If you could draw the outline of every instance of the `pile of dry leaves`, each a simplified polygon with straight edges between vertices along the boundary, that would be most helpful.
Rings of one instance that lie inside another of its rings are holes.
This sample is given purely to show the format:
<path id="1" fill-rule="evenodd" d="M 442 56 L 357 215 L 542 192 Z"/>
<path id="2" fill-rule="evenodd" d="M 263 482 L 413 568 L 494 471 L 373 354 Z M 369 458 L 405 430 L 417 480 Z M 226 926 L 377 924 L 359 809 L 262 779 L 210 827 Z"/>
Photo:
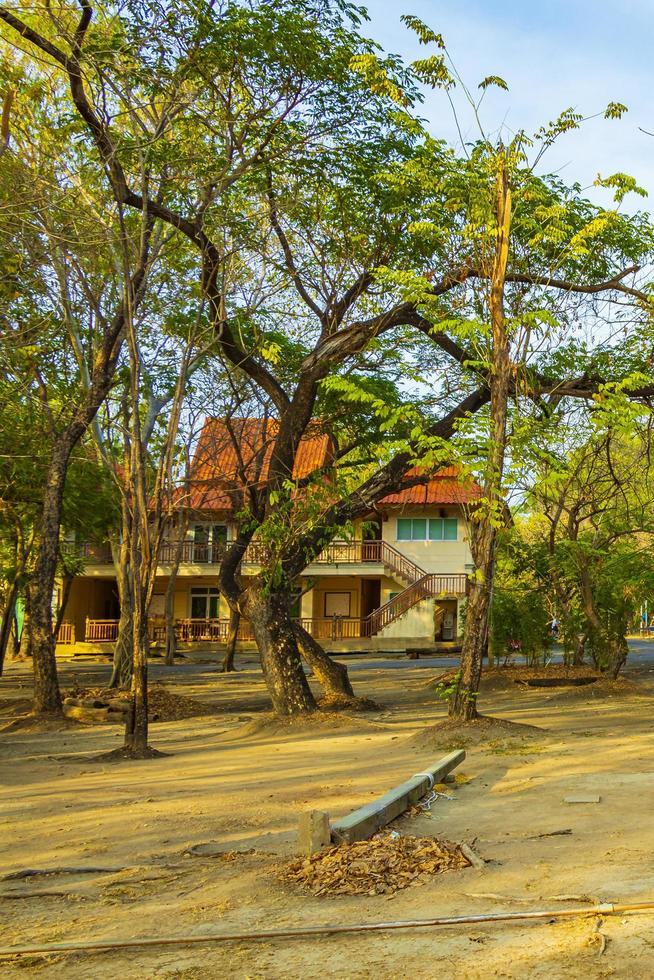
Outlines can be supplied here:
<path id="1" fill-rule="evenodd" d="M 210 714 L 216 711 L 214 707 L 183 695 L 174 694 L 161 684 L 154 684 L 148 686 L 148 713 L 151 721 L 170 721 Z M 129 692 L 105 688 L 88 688 L 86 689 L 75 689 L 72 693 L 77 698 L 85 700 L 95 700 L 100 705 L 112 701 L 120 700 L 127 703 L 130 698 Z"/>
<path id="2" fill-rule="evenodd" d="M 395 836 L 391 833 L 383 833 L 368 840 L 335 846 L 287 865 L 281 875 L 282 880 L 297 884 L 315 895 L 369 895 L 390 894 L 407 887 L 422 876 L 467 867 L 470 863 L 457 845 L 445 840 L 407 836 Z"/>

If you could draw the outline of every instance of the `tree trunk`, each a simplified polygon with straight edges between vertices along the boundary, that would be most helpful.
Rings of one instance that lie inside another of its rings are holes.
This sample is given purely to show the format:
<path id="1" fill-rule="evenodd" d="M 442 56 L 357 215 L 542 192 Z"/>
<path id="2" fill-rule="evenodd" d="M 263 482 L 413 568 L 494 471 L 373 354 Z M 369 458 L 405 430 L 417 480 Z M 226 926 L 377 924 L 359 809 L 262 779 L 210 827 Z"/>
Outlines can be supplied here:
<path id="1" fill-rule="evenodd" d="M 355 695 L 348 674 L 347 667 L 328 656 L 318 642 L 298 623 L 292 623 L 291 626 L 294 631 L 301 656 L 311 669 L 326 695 L 330 697 L 353 699 Z"/>
<path id="2" fill-rule="evenodd" d="M 148 509 L 142 506 L 144 495 L 142 486 L 141 493 L 137 489 L 134 495 L 134 504 L 130 543 L 130 563 L 132 571 L 133 597 L 132 619 L 133 623 L 133 666 L 131 682 L 131 703 L 126 723 L 124 749 L 131 758 L 144 758 L 151 754 L 148 745 L 148 701 L 147 697 L 149 641 L 148 636 L 148 610 L 150 597 L 147 580 L 151 570 L 146 565 L 143 553 L 144 544 L 149 547 Z M 142 457 L 135 439 L 133 445 L 130 476 L 132 486 L 136 486 L 137 481 L 143 482 L 143 464 Z"/>
<path id="3" fill-rule="evenodd" d="M 134 654 L 134 626 L 133 622 L 134 594 L 130 555 L 131 539 L 131 516 L 125 492 L 123 493 L 122 508 L 121 541 L 119 545 L 112 541 L 112 552 L 116 574 L 120 607 L 120 614 L 117 639 L 114 646 L 112 675 L 109 684 L 111 688 L 129 689 L 131 683 Z"/>
<path id="4" fill-rule="evenodd" d="M 19 660 L 26 660 L 32 656 L 31 630 L 30 617 L 30 599 L 28 590 L 25 595 L 25 606 L 23 618 L 23 624 L 20 636 L 18 655 Z"/>
<path id="5" fill-rule="evenodd" d="M 167 588 L 165 604 L 165 659 L 164 661 L 167 666 L 174 666 L 175 657 L 177 653 L 177 639 L 175 631 L 174 612 L 174 587 L 171 594 Z"/>
<path id="6" fill-rule="evenodd" d="M 573 666 L 579 666 L 583 665 L 587 637 L 585 633 L 577 635 L 573 652 L 573 658 L 572 662 Z"/>
<path id="7" fill-rule="evenodd" d="M 478 717 L 477 704 L 484 653 L 488 638 L 498 520 L 505 505 L 501 489 L 504 467 L 507 432 L 508 401 L 511 381 L 510 345 L 504 310 L 504 290 L 509 247 L 511 216 L 511 195 L 504 153 L 499 153 L 497 163 L 495 212 L 497 221 L 497 236 L 491 274 L 489 303 L 492 334 L 489 380 L 490 393 L 490 434 L 482 508 L 471 534 L 471 548 L 476 570 L 471 586 L 466 609 L 466 620 L 459 676 L 449 704 L 449 716 L 461 722 Z"/>
<path id="8" fill-rule="evenodd" d="M 2 611 L 2 621 L 0 625 L 0 676 L 3 672 L 5 657 L 11 634 L 14 621 L 16 604 L 18 598 L 19 588 L 19 583 L 18 576 L 16 576 L 11 586 L 6 602 Z"/>
<path id="9" fill-rule="evenodd" d="M 48 470 L 38 537 L 39 545 L 34 568 L 29 585 L 30 601 L 30 635 L 34 674 L 34 709 L 35 713 L 63 716 L 62 702 L 58 680 L 55 653 L 55 638 L 52 619 L 52 604 L 58 556 L 62 501 L 71 446 L 69 439 L 63 439 L 54 447 Z"/>
<path id="10" fill-rule="evenodd" d="M 449 716 L 460 721 L 467 721 L 478 717 L 477 702 L 482 670 L 483 656 L 487 642 L 490 605 L 490 586 L 489 579 L 492 579 L 492 563 L 485 562 L 486 573 L 477 565 L 477 576 L 481 573 L 482 578 L 471 583 L 465 614 L 466 618 L 458 682 L 449 702 Z M 493 549 L 494 530 L 489 527 L 487 537 L 492 539 L 484 542 L 483 550 L 487 553 Z"/>
<path id="11" fill-rule="evenodd" d="M 150 754 L 148 744 L 147 664 L 149 645 L 147 630 L 147 618 L 137 606 L 134 611 L 133 622 L 134 626 L 133 633 L 134 661 L 131 686 L 131 702 L 126 725 L 124 746 L 129 755 L 135 758 L 144 758 Z"/>
<path id="12" fill-rule="evenodd" d="M 227 642 L 223 664 L 223 672 L 233 672 L 235 669 L 234 663 L 238 631 L 240 624 L 240 612 L 236 609 L 230 609 L 230 618 L 227 637 Z"/>
<path id="13" fill-rule="evenodd" d="M 165 596 L 165 632 L 166 638 L 165 663 L 170 666 L 174 665 L 174 660 L 177 650 L 174 617 L 174 603 L 176 582 L 183 553 L 188 523 L 188 519 L 180 518 L 177 529 L 177 540 L 172 565 Z"/>
<path id="14" fill-rule="evenodd" d="M 131 598 L 126 598 L 121 604 L 121 613 L 118 628 L 118 634 L 114 646 L 112 675 L 109 684 L 109 688 L 121 689 L 125 690 L 130 688 L 133 670 L 134 652 L 134 624 L 132 610 Z"/>
<path id="15" fill-rule="evenodd" d="M 289 626 L 288 602 L 285 595 L 266 591 L 265 585 L 255 581 L 249 587 L 242 602 L 243 612 L 252 626 L 261 659 L 263 671 L 275 713 L 284 716 L 291 716 L 316 710 L 316 703 L 303 670 L 295 634 Z"/>
<path id="16" fill-rule="evenodd" d="M 13 618 L 12 641 L 12 660 L 18 660 L 20 653 L 20 643 L 21 633 L 19 632 L 18 619 L 18 601 L 14 607 Z"/>

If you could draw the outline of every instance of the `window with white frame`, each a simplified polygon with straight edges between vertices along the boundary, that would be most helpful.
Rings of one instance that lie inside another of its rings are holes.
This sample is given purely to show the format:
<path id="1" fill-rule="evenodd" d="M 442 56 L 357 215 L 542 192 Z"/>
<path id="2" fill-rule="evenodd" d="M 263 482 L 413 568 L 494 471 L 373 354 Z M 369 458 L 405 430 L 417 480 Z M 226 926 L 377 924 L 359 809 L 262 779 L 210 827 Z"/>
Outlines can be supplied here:
<path id="1" fill-rule="evenodd" d="M 397 541 L 456 541 L 458 537 L 458 518 L 397 518 Z"/>

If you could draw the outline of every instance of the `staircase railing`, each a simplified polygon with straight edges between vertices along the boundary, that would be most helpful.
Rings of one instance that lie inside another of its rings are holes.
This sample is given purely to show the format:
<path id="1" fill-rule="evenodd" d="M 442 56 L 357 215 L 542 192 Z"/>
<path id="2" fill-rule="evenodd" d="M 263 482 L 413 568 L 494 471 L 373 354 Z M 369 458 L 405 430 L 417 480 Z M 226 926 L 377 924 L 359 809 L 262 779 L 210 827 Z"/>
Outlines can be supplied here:
<path id="1" fill-rule="evenodd" d="M 427 598 L 434 598 L 440 595 L 465 595 L 467 587 L 467 576 L 463 574 L 454 574 L 426 573 L 421 578 L 414 582 L 383 605 L 369 614 L 362 622 L 362 635 L 371 636 L 379 632 L 403 615 L 419 602 Z"/>

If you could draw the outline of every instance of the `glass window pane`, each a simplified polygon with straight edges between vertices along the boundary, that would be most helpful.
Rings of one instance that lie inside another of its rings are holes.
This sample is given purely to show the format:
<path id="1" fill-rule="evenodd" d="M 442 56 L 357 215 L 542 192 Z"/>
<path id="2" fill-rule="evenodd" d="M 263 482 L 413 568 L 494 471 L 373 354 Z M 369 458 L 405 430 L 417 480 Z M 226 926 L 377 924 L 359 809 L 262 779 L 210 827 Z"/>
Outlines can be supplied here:
<path id="1" fill-rule="evenodd" d="M 443 519 L 429 519 L 429 540 L 436 541 L 443 539 Z"/>
<path id="2" fill-rule="evenodd" d="M 210 595 L 208 603 L 209 609 L 209 618 L 216 619 L 219 617 L 219 595 Z"/>
<path id="3" fill-rule="evenodd" d="M 222 524 L 220 525 L 213 525 L 213 543 L 215 544 L 219 542 L 221 543 L 225 543 L 227 539 L 227 526 Z"/>
<path id="4" fill-rule="evenodd" d="M 414 519 L 412 522 L 412 540 L 426 540 L 427 534 L 427 519 Z"/>
<path id="5" fill-rule="evenodd" d="M 452 519 L 445 519 L 444 524 L 444 540 L 457 540 L 458 532 L 458 522 L 456 518 Z"/>
<path id="6" fill-rule="evenodd" d="M 206 595 L 192 595 L 191 600 L 191 619 L 202 619 L 206 618 Z"/>
<path id="7" fill-rule="evenodd" d="M 397 519 L 397 540 L 411 540 L 412 522 L 410 519 Z"/>

